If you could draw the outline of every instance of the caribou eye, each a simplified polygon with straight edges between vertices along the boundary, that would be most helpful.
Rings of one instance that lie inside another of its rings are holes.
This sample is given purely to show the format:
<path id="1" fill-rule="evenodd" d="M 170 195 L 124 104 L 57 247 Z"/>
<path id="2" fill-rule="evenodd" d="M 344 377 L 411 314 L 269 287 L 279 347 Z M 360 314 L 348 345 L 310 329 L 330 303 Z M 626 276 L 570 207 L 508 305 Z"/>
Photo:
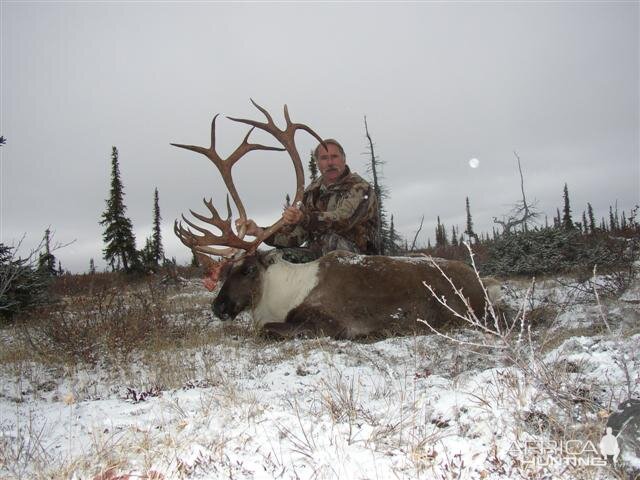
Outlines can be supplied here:
<path id="1" fill-rule="evenodd" d="M 251 266 L 245 266 L 242 270 L 242 274 L 245 276 L 249 276 L 254 275 L 257 269 L 258 268 L 254 265 L 249 265 Z"/>

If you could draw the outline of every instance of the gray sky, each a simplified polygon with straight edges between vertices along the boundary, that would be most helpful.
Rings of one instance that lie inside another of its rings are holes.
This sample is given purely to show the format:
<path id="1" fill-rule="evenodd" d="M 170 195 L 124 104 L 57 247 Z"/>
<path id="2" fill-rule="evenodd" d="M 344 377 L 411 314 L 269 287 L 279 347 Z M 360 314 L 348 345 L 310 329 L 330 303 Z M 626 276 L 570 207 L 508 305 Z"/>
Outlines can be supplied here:
<path id="1" fill-rule="evenodd" d="M 248 98 L 253 98 L 282 122 L 282 106 L 287 103 L 293 120 L 308 124 L 324 137 L 336 137 L 344 144 L 351 169 L 365 174 L 364 114 L 384 166 L 384 182 L 392 194 L 386 204 L 400 232 L 411 239 L 423 213 L 426 221 L 419 243 L 425 245 L 439 215 L 449 229 L 455 223 L 464 229 L 465 197 L 469 196 L 476 230 L 491 231 L 493 216 L 503 215 L 520 196 L 515 149 L 522 159 L 527 194 L 550 219 L 562 202 L 562 187 L 567 181 L 575 220 L 590 201 L 599 219 L 615 201 L 627 213 L 640 199 L 639 2 L 420 3 L 158 3 L 20 2 L 1 2 L 1 108 L 0 131 L 9 141 L 0 151 L 0 241 L 11 244 L 26 233 L 25 245 L 35 244 L 49 225 L 58 242 L 76 242 L 55 253 L 66 269 L 85 271 L 92 257 L 102 269 L 102 228 L 97 224 L 109 193 L 111 145 L 118 146 L 128 215 L 133 222 L 139 249 L 151 230 L 153 189 L 158 186 L 166 254 L 186 262 L 191 255 L 172 234 L 172 220 L 189 210 L 204 211 L 201 200 L 205 195 L 221 206 L 225 193 L 216 170 L 205 157 L 169 146 L 170 142 L 208 145 L 210 120 L 215 113 L 261 120 Z M 239 163 L 233 173 L 250 215 L 263 225 L 278 218 L 285 193 L 294 191 L 294 176 L 286 154 L 254 153 Z M 218 151 L 227 156 L 241 141 L 247 129 L 223 118 L 218 123 Z M 305 161 L 316 142 L 300 131 L 297 145 Z M 474 157 L 480 160 L 479 168 L 470 168 L 468 161 Z M 276 144 L 258 133 L 252 138 Z"/>

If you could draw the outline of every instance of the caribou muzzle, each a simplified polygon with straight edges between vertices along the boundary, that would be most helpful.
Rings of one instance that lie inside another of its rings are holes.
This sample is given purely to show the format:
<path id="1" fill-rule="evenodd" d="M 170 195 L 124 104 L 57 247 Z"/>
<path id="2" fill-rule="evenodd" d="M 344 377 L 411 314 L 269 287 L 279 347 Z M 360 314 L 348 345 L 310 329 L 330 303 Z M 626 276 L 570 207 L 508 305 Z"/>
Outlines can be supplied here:
<path id="1" fill-rule="evenodd" d="M 215 316 L 221 320 L 226 321 L 235 318 L 239 312 L 235 304 L 227 299 L 225 298 L 221 298 L 218 296 L 212 305 L 212 309 Z"/>

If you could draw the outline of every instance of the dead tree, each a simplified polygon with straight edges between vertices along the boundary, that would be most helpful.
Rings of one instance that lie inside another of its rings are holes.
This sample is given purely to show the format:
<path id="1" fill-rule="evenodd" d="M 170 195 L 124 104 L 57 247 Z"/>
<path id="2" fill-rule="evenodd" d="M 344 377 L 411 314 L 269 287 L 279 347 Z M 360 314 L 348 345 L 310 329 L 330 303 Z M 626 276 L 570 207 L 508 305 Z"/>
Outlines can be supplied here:
<path id="1" fill-rule="evenodd" d="M 389 230 L 383 205 L 383 201 L 388 197 L 388 191 L 380 184 L 381 175 L 378 169 L 382 166 L 383 162 L 376 156 L 372 139 L 368 130 L 368 126 L 366 116 L 364 116 L 365 132 L 368 143 L 367 147 L 370 158 L 370 163 L 368 169 L 372 176 L 374 191 L 378 201 L 378 218 L 379 220 L 376 234 L 380 248 L 380 254 L 384 255 L 387 250 L 393 250 L 393 245 L 389 244 L 394 241 L 389 236 Z"/>
<path id="2" fill-rule="evenodd" d="M 520 178 L 520 183 L 522 196 L 522 200 L 516 203 L 510 212 L 502 220 L 498 220 L 496 216 L 493 219 L 494 223 L 501 225 L 503 228 L 503 233 L 507 234 L 511 233 L 514 229 L 520 225 L 522 225 L 523 231 L 527 231 L 529 222 L 534 221 L 539 214 L 535 211 L 535 202 L 532 204 L 528 203 L 525 193 L 523 175 L 521 165 L 520 158 L 516 151 L 513 152 L 517 160 Z"/>

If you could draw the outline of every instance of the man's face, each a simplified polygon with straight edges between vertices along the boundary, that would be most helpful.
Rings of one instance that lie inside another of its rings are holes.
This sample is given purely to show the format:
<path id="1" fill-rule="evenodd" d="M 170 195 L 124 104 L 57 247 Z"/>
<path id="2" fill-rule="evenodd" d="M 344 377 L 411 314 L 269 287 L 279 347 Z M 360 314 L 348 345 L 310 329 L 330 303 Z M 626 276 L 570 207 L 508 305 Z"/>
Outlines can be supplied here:
<path id="1" fill-rule="evenodd" d="M 336 145 L 329 143 L 328 142 L 326 150 L 322 145 L 319 146 L 317 156 L 318 168 L 323 177 L 323 182 L 327 185 L 335 183 L 345 171 L 346 165 L 346 160 Z"/>

